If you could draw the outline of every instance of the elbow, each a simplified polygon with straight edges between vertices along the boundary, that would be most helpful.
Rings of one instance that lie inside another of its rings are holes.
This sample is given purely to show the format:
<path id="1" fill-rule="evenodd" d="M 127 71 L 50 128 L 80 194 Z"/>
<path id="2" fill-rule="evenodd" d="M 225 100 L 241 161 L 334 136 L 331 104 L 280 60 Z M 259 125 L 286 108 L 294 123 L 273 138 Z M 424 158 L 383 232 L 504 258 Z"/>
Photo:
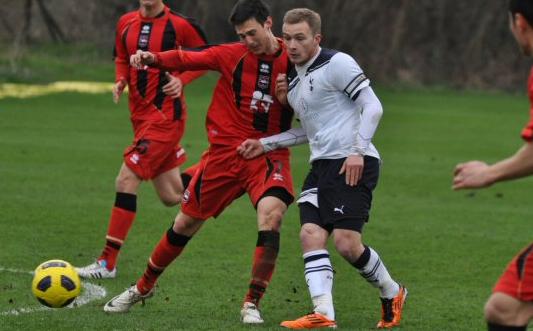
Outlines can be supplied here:
<path id="1" fill-rule="evenodd" d="M 371 121 L 374 123 L 379 123 L 380 120 L 383 114 L 383 108 L 380 102 L 378 100 L 378 102 L 372 105 L 371 110 L 369 113 L 371 114 Z"/>

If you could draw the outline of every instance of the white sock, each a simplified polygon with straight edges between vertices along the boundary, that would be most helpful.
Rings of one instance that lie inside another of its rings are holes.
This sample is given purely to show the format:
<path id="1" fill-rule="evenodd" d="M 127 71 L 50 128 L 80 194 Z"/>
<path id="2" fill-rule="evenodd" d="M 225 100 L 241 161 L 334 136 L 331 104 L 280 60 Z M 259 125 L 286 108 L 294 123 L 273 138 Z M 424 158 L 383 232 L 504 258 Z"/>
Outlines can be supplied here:
<path id="1" fill-rule="evenodd" d="M 314 307 L 315 312 L 325 315 L 331 320 L 335 320 L 335 316 L 332 297 L 333 275 L 333 271 L 327 250 L 316 250 L 308 252 L 303 255 L 305 266 L 304 272 L 306 281 L 308 285 L 309 291 Z"/>
<path id="2" fill-rule="evenodd" d="M 399 292 L 400 288 L 398 283 L 393 280 L 384 264 L 381 260 L 377 252 L 370 247 L 365 247 L 365 251 L 360 258 L 369 254 L 368 262 L 360 269 L 356 264 L 360 261 L 356 261 L 354 264 L 359 271 L 362 277 L 375 287 L 380 288 L 380 297 L 391 299 L 395 297 Z"/>

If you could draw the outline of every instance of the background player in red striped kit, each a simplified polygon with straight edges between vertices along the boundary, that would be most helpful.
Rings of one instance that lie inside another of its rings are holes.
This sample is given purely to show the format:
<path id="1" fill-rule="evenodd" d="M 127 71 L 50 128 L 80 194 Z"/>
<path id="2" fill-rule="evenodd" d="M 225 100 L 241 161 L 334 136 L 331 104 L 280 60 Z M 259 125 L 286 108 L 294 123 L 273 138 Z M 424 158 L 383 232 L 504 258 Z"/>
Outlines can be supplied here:
<path id="1" fill-rule="evenodd" d="M 533 242 L 518 254 L 509 264 L 495 286 L 492 294 L 485 305 L 485 317 L 487 321 L 489 331 L 525 331 L 529 323 L 533 318 Z M 480 161 L 472 161 L 456 166 L 452 187 L 456 190 L 462 189 L 487 187 L 498 182 L 533 175 L 533 68 L 531 69 L 528 85 L 528 91 L 531 104 L 531 119 L 521 133 L 525 143 L 513 156 L 490 165 Z M 519 46 L 525 55 L 533 57 L 533 0 L 509 0 L 510 25 L 511 30 Z"/>
<path id="2" fill-rule="evenodd" d="M 150 51 L 163 51 L 175 49 L 179 47 L 199 47 L 205 45 L 206 41 L 203 32 L 189 19 L 172 11 L 160 0 L 140 0 L 140 10 L 127 13 L 119 19 L 116 30 L 115 53 L 116 82 L 113 89 L 113 99 L 117 103 L 123 91 L 128 85 L 130 116 L 134 132 L 133 144 L 125 149 L 123 162 L 115 182 L 116 196 L 109 223 L 104 249 L 95 263 L 77 269 L 80 276 L 87 278 L 114 278 L 116 274 L 116 259 L 134 220 L 136 212 L 137 190 L 142 181 L 151 180 L 162 203 L 167 206 L 175 206 L 181 201 L 183 189 L 179 167 L 185 160 L 185 152 L 179 144 L 184 131 L 186 116 L 185 100 L 182 91 L 184 86 L 204 73 L 200 72 L 185 72 L 178 70 L 165 71 L 154 68 L 140 72 L 129 65 L 129 57 L 139 49 Z"/>
<path id="3" fill-rule="evenodd" d="M 246 160 L 239 156 L 236 149 L 244 139 L 264 137 L 287 130 L 290 126 L 293 115 L 292 110 L 284 107 L 274 97 L 275 79 L 279 73 L 287 74 L 289 62 L 282 40 L 275 38 L 271 30 L 272 22 L 268 7 L 260 0 L 241 0 L 234 6 L 230 20 L 242 42 L 214 46 L 195 51 L 180 50 L 160 53 L 140 52 L 131 58 L 131 64 L 143 69 L 146 64 L 166 70 L 215 70 L 221 73 L 207 116 L 206 123 L 210 147 L 201 159 L 199 167 L 184 194 L 181 212 L 177 216 L 173 225 L 163 236 L 150 257 L 146 271 L 136 284 L 107 303 L 103 310 L 110 312 L 127 312 L 133 304 L 152 295 L 156 280 L 170 263 L 180 254 L 187 243 L 208 218 L 217 216 L 235 199 L 246 193 L 257 210 L 258 234 L 251 279 L 241 312 L 243 323 L 263 323 L 258 306 L 273 274 L 279 247 L 279 232 L 282 218 L 288 206 L 293 200 L 293 189 L 288 149 L 280 149 L 252 160 Z"/>

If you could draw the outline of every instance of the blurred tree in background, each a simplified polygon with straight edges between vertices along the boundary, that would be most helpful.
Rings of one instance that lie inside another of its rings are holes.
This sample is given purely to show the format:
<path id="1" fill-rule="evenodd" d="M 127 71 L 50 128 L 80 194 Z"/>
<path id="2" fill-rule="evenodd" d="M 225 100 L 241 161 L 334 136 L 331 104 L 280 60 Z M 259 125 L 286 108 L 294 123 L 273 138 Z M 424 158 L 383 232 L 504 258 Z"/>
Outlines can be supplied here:
<path id="1" fill-rule="evenodd" d="M 437 85 L 472 88 L 522 89 L 528 73 L 529 62 L 520 55 L 508 28 L 507 1 L 497 0 L 369 0 L 266 0 L 271 6 L 275 23 L 275 32 L 279 34 L 283 15 L 286 10 L 296 7 L 308 7 L 320 13 L 323 19 L 324 46 L 344 51 L 356 57 L 367 73 L 373 80 L 381 84 L 404 84 L 416 86 Z M 113 42 L 115 24 L 119 16 L 138 7 L 137 0 L 2 0 L 3 5 L 0 9 L 0 31 L 1 53 L 10 53 L 11 65 L 15 70 L 17 57 L 24 52 L 25 46 L 37 43 L 80 43 L 94 45 L 101 57 L 110 57 Z M 231 27 L 227 22 L 227 17 L 235 0 L 166 0 L 167 5 L 186 16 L 194 17 L 205 30 L 211 43 L 236 40 Z"/>

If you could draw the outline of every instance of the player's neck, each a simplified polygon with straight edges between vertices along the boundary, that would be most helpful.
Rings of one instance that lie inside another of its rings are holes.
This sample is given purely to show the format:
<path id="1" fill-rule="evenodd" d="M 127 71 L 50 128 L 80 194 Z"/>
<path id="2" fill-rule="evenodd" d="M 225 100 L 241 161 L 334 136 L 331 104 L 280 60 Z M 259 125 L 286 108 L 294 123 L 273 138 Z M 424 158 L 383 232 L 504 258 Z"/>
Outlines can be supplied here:
<path id="1" fill-rule="evenodd" d="M 164 9 L 165 7 L 166 6 L 162 3 L 152 6 L 141 6 L 140 8 L 140 12 L 143 17 L 149 18 L 153 18 L 160 14 Z"/>
<path id="2" fill-rule="evenodd" d="M 278 52 L 281 46 L 275 36 L 271 33 L 270 32 L 269 40 L 269 44 L 265 52 L 265 55 L 272 55 Z"/>
<path id="3" fill-rule="evenodd" d="M 319 54 L 321 50 L 321 46 L 317 46 L 310 57 L 304 62 L 295 66 L 298 68 L 302 68 L 305 70 L 315 61 Z"/>

